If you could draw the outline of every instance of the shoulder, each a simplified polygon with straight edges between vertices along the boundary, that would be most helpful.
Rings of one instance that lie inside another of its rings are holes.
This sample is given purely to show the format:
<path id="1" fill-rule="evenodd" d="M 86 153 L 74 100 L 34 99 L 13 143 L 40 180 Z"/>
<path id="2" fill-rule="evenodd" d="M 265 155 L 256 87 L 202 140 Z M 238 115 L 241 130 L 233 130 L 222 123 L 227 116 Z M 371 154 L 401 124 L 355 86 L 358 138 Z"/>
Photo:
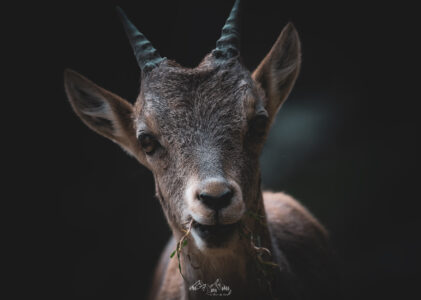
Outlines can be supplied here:
<path id="1" fill-rule="evenodd" d="M 271 234 L 276 257 L 279 262 L 284 262 L 288 274 L 292 274 L 290 285 L 295 287 L 297 293 L 301 295 L 302 299 L 340 299 L 340 275 L 337 265 L 336 256 L 330 245 L 327 231 L 320 223 L 304 206 L 287 194 L 279 193 L 264 192 L 263 195 L 269 230 Z"/>
<path id="2" fill-rule="evenodd" d="M 271 192 L 263 192 L 263 196 L 269 227 L 273 237 L 284 245 L 287 241 L 295 244 L 300 243 L 309 243 L 323 247 L 327 247 L 328 239 L 328 233 L 324 227 L 305 207 L 292 197 L 284 193 L 280 192 L 275 193 Z"/>

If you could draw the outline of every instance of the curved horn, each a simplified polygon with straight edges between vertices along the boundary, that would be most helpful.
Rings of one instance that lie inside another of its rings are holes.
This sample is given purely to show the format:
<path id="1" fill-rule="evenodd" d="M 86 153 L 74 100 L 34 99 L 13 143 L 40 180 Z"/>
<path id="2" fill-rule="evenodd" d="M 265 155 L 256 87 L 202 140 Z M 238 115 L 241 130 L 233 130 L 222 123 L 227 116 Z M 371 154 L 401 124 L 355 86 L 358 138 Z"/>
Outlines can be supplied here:
<path id="1" fill-rule="evenodd" d="M 238 55 L 239 54 L 240 42 L 239 17 L 239 12 L 240 0 L 236 0 L 236 1 L 226 22 L 223 27 L 221 36 L 216 43 L 216 49 L 214 49 L 212 53 L 215 58 L 222 59 L 228 59 Z"/>
<path id="2" fill-rule="evenodd" d="M 158 52 L 152 45 L 148 39 L 140 32 L 128 18 L 124 12 L 120 7 L 116 7 L 117 11 L 134 52 L 136 59 L 141 70 L 146 73 L 159 65 L 165 59 L 160 56 Z"/>

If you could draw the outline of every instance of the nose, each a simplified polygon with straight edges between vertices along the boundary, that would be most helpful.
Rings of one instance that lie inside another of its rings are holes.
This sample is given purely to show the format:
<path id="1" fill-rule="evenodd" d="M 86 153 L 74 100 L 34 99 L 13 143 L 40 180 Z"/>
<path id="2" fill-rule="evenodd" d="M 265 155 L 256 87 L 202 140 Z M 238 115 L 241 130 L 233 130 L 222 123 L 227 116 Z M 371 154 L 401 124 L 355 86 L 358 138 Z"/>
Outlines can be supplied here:
<path id="1" fill-rule="evenodd" d="M 206 206 L 216 211 L 228 206 L 230 204 L 233 197 L 233 190 L 225 180 L 209 180 L 202 184 L 198 194 L 198 199 Z"/>

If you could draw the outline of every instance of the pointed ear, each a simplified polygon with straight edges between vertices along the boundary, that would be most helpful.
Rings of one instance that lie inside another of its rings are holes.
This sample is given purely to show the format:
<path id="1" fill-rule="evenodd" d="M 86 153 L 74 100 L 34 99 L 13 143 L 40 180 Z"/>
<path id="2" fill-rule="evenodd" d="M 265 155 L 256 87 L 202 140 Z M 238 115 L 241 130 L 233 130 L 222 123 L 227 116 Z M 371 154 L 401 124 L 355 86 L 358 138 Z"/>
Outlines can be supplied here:
<path id="1" fill-rule="evenodd" d="M 98 86 L 75 71 L 69 70 L 65 70 L 64 77 L 65 87 L 66 93 L 73 109 L 80 118 L 88 127 L 118 144 L 132 155 L 136 156 L 139 147 L 136 147 L 137 141 L 132 119 L 133 106 L 128 102 L 120 97 Z"/>
<path id="2" fill-rule="evenodd" d="M 301 48 L 298 34 L 294 26 L 289 22 L 284 28 L 270 51 L 252 74 L 253 79 L 261 85 L 265 92 L 267 97 L 265 107 L 272 121 L 281 105 L 286 99 L 293 87 L 296 79 L 298 75 L 301 63 Z"/>

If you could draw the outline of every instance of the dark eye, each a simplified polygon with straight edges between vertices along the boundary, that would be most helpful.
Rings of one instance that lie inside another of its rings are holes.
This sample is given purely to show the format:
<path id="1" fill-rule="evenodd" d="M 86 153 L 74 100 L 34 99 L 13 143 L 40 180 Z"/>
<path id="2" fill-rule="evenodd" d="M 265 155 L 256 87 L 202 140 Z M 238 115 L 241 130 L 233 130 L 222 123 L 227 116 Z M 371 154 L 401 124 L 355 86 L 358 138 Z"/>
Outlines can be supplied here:
<path id="1" fill-rule="evenodd" d="M 265 135 L 268 123 L 268 119 L 267 115 L 259 115 L 255 116 L 251 121 L 250 119 L 248 134 L 253 137 L 262 137 Z"/>
<path id="2" fill-rule="evenodd" d="M 152 155 L 155 151 L 159 144 L 155 137 L 149 134 L 145 133 L 141 133 L 138 138 L 141 146 L 147 155 Z"/>

